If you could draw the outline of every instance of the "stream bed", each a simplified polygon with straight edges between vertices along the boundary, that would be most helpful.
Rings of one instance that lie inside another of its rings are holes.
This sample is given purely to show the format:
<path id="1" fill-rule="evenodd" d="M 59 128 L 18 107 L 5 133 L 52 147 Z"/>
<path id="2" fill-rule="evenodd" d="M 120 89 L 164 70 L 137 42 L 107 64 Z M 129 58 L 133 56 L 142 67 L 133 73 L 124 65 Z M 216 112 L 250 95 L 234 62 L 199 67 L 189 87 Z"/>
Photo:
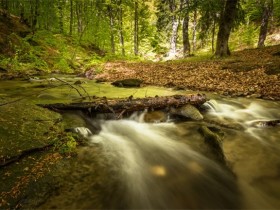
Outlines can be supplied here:
<path id="1" fill-rule="evenodd" d="M 25 175 L 30 177 L 34 172 L 24 161 L 42 160 L 46 162 L 55 159 L 54 164 L 47 164 L 48 169 L 42 176 L 36 177 L 36 181 L 22 187 L 23 196 L 17 196 L 10 200 L 10 204 L 2 203 L 2 207 L 8 206 L 12 208 L 67 209 L 189 209 L 280 209 L 280 126 L 264 126 L 262 122 L 280 119 L 280 102 L 248 98 L 237 98 L 223 97 L 215 94 L 205 93 L 210 100 L 203 105 L 206 111 L 202 111 L 204 119 L 198 121 L 189 119 L 178 122 L 168 118 L 162 123 L 146 123 L 142 113 L 135 114 L 126 119 L 120 120 L 98 120 L 90 118 L 82 118 L 76 113 L 65 113 L 62 117 L 64 128 L 85 127 L 98 124 L 101 130 L 92 135 L 87 136 L 87 145 L 78 147 L 76 156 L 70 157 L 61 157 L 57 154 L 52 154 L 43 152 L 32 154 L 14 164 L 1 168 L 3 175 L 1 184 L 2 196 L 9 189 L 5 184 L 19 179 L 7 172 L 15 169 L 24 171 Z M 60 83 L 51 84 L 47 81 L 1 81 L 0 97 L 2 101 L 9 102 L 23 97 L 32 104 L 43 103 L 70 102 L 88 100 L 88 96 L 106 97 L 110 98 L 134 96 L 132 97 L 158 96 L 193 93 L 190 91 L 174 91 L 170 89 L 155 87 L 146 87 L 135 89 L 117 88 L 107 84 L 96 83 L 92 80 L 82 84 L 83 89 L 78 87 L 83 94 L 82 98 L 76 90 L 67 85 L 45 90 L 52 85 L 59 85 Z M 222 147 L 226 162 L 226 166 L 220 164 L 215 160 L 215 156 L 199 131 L 203 125 L 213 129 L 223 140 Z M 73 77 L 62 78 L 73 83 L 80 79 Z M 5 136 L 1 135 L 1 143 L 6 142 Z M 51 117 L 52 113 L 48 111 L 47 115 Z M 0 115 L 0 123 L 4 120 Z M 53 117 L 60 117 L 55 113 Z M 51 155 L 53 159 L 47 159 Z"/>

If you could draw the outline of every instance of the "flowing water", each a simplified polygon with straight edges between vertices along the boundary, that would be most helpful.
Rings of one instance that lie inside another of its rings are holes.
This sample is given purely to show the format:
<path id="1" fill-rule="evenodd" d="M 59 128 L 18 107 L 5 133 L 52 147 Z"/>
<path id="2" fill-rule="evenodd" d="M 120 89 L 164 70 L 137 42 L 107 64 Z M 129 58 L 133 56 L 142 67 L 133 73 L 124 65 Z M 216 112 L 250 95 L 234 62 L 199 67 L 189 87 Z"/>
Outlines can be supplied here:
<path id="1" fill-rule="evenodd" d="M 114 201 L 114 195 L 118 197 L 117 202 L 111 202 L 109 206 L 111 208 L 153 209 L 196 208 L 238 208 L 240 204 L 239 190 L 235 183 L 235 177 L 227 171 L 222 169 L 220 166 L 203 155 L 191 148 L 188 144 L 181 142 L 183 136 L 176 133 L 177 126 L 171 123 L 156 125 L 143 123 L 132 120 L 123 120 L 121 121 L 108 121 L 103 123 L 101 132 L 97 135 L 90 138 L 92 144 L 101 144 L 104 152 L 114 171 L 115 176 L 119 178 L 118 188 L 112 196 L 112 201 Z M 189 138 L 184 134 L 185 138 Z"/>
<path id="2" fill-rule="evenodd" d="M 167 122 L 159 123 L 144 123 L 144 114 L 136 113 L 128 118 L 121 120 L 99 120 L 87 118 L 85 125 L 91 128 L 99 128 L 98 132 L 88 136 L 89 146 L 79 149 L 76 166 L 71 168 L 63 179 L 66 185 L 61 184 L 60 192 L 47 199 L 39 208 L 83 208 L 90 209 L 94 208 L 113 209 L 206 209 L 280 209 L 280 127 L 278 123 L 266 127 L 264 122 L 280 119 L 280 102 L 241 98 L 225 98 L 208 94 L 210 101 L 203 105 L 204 120 L 200 121 L 189 120 L 182 122 L 174 122 L 172 118 L 167 118 Z M 226 160 L 226 165 L 215 161 L 215 154 L 209 145 L 205 143 L 204 138 L 199 131 L 202 126 L 207 126 L 224 137 L 222 147 Z M 158 88 L 145 89 L 123 89 L 126 97 L 137 93 L 142 96 L 155 92 L 161 95 L 169 95 L 176 92 Z M 101 95 L 115 95 L 120 92 L 118 88 L 113 88 L 107 84 L 95 84 L 90 94 Z M 31 99 L 36 101 L 56 102 L 61 97 L 67 96 L 65 91 L 53 91 L 55 98 L 43 98 L 42 94 Z M 22 93 L 22 89 L 12 89 L 14 94 Z M 29 84 L 21 87 L 28 91 Z M 7 94 L 7 89 L 2 95 Z M 10 88 L 8 83 L 6 88 Z"/>
<path id="3" fill-rule="evenodd" d="M 92 147 L 99 146 L 116 184 L 108 185 L 110 189 L 103 204 L 103 208 L 162 209 L 185 209 L 194 208 L 198 209 L 207 208 L 216 209 L 279 208 L 280 204 L 280 138 L 279 124 L 265 127 L 264 122 L 280 119 L 280 103 L 276 102 L 239 98 L 233 99 L 227 97 L 208 101 L 204 106 L 208 111 L 204 113 L 205 122 L 190 121 L 175 123 L 171 119 L 164 123 L 143 123 L 143 115 L 134 115 L 127 119 L 118 121 L 110 120 L 100 122 L 101 130 L 98 134 L 88 137 Z M 207 126 L 214 126 L 224 134 L 223 149 L 228 165 L 224 165 L 213 161 L 216 154 L 205 143 L 198 129 L 207 122 Z"/>

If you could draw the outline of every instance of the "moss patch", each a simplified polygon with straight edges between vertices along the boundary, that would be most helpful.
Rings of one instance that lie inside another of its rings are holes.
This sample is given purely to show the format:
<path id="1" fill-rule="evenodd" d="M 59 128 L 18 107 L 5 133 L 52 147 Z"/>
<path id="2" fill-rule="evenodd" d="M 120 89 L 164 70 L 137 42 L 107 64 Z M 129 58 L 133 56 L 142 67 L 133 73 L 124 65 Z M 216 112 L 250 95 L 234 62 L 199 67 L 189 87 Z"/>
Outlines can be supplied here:
<path id="1" fill-rule="evenodd" d="M 3 159 L 19 155 L 25 150 L 43 146 L 48 145 L 53 141 L 53 136 L 55 132 L 61 130 L 59 123 L 57 123 L 60 116 L 59 114 L 46 110 L 29 103 L 23 102 L 18 102 L 16 103 L 10 104 L 0 107 L 0 160 L 4 161 Z"/>

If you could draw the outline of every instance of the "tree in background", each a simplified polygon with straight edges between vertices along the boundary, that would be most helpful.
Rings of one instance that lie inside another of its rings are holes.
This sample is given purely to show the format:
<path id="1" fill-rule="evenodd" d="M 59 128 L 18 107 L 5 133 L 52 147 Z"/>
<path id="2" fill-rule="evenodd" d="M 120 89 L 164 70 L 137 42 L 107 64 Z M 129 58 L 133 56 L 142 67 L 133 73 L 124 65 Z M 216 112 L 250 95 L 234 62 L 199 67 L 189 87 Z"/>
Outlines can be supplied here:
<path id="1" fill-rule="evenodd" d="M 156 53 L 169 55 L 169 58 L 180 56 L 188 57 L 192 53 L 203 48 L 211 49 L 214 54 L 214 45 L 216 45 L 215 56 L 222 56 L 229 55 L 229 42 L 232 43 L 233 39 L 229 39 L 231 31 L 244 30 L 243 37 L 238 38 L 238 42 L 257 43 L 259 47 L 264 46 L 267 35 L 270 29 L 279 27 L 280 17 L 280 0 L 205 0 L 23 0 L 0 0 L 0 5 L 6 12 L 20 16 L 22 22 L 28 23 L 34 33 L 38 30 L 46 30 L 55 34 L 70 35 L 72 39 L 75 43 L 91 46 L 96 49 L 108 52 L 115 55 L 130 56 L 128 55 L 142 56 L 146 54 L 152 54 Z M 240 27 L 241 20 L 246 18 L 247 22 Z M 256 32 L 256 25 L 260 29 L 258 35 Z M 257 42 L 257 34 L 259 38 Z"/>
<path id="2" fill-rule="evenodd" d="M 219 29 L 217 37 L 216 50 L 215 55 L 219 57 L 227 56 L 231 54 L 229 48 L 228 43 L 231 31 L 234 25 L 234 21 L 236 17 L 237 12 L 237 8 L 239 1 L 240 0 L 226 0 L 220 18 Z"/>
<path id="3" fill-rule="evenodd" d="M 261 23 L 260 30 L 259 34 L 258 47 L 264 47 L 265 45 L 264 43 L 267 35 L 269 20 L 272 15 L 273 7 L 273 0 L 264 0 L 260 2 L 262 13 Z"/>
<path id="4" fill-rule="evenodd" d="M 163 30 L 168 30 L 168 32 L 166 33 L 169 38 L 169 49 L 168 56 L 171 57 L 175 57 L 176 55 L 177 44 L 178 34 L 178 30 L 180 22 L 180 13 L 181 5 L 184 1 L 170 0 L 159 0 L 161 1 L 157 3 L 158 12 L 157 13 L 158 18 L 157 27 L 159 31 Z"/>
<path id="5" fill-rule="evenodd" d="M 190 5 L 190 1 L 188 0 L 181 0 L 181 4 L 183 13 L 184 14 L 183 17 L 182 35 L 183 41 L 183 53 L 184 57 L 186 57 L 190 56 L 190 47 L 189 30 L 189 21 Z"/>
<path id="6" fill-rule="evenodd" d="M 200 15 L 200 18 L 198 23 L 198 27 L 200 32 L 199 34 L 199 38 L 203 43 L 206 42 L 209 37 L 211 37 L 211 49 L 212 53 L 214 53 L 215 45 L 215 40 L 217 24 L 219 20 L 219 17 L 221 17 L 221 12 L 223 9 L 224 5 L 224 1 L 218 0 L 209 0 L 207 1 L 201 1 L 197 6 L 198 11 Z"/>

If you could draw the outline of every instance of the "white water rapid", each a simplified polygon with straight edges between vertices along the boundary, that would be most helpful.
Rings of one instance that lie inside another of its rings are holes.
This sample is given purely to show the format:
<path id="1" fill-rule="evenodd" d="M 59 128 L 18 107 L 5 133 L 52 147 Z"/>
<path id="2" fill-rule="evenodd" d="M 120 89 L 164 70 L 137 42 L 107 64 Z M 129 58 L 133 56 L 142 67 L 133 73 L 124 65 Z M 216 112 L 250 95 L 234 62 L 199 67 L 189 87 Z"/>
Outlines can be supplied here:
<path id="1" fill-rule="evenodd" d="M 116 194 L 110 195 L 119 197 L 118 201 L 109 205 L 112 208 L 152 209 L 197 208 L 238 208 L 240 205 L 240 201 L 238 189 L 234 176 L 212 161 L 208 158 L 197 152 L 184 143 L 180 141 L 178 133 L 176 131 L 176 125 L 172 123 L 154 124 L 150 124 L 139 122 L 132 120 L 122 120 L 120 121 L 107 121 L 102 124 L 101 132 L 97 135 L 90 138 L 93 144 L 101 144 L 103 149 L 104 154 L 107 158 L 119 181 L 118 186 L 121 190 L 116 191 Z"/>
<path id="2" fill-rule="evenodd" d="M 208 119 L 224 132 L 223 149 L 227 163 L 227 166 L 214 162 L 208 147 L 198 131 L 200 126 L 205 125 L 202 121 L 190 121 L 178 123 L 161 123 L 155 124 L 143 122 L 143 117 L 133 117 L 129 119 L 116 121 L 110 120 L 101 123 L 101 131 L 97 134 L 89 137 L 93 147 L 97 145 L 102 148 L 102 154 L 110 166 L 115 182 L 112 192 L 106 198 L 105 208 L 136 209 L 188 209 L 192 208 L 199 209 L 237 209 L 260 208 L 273 208 L 280 207 L 280 180 L 280 160 L 279 156 L 280 148 L 280 135 L 279 126 L 266 127 L 258 122 L 280 119 L 279 108 L 279 103 L 260 101 L 253 102 L 247 99 L 235 100 L 228 99 L 207 102 L 204 106 L 209 109 L 204 115 L 206 123 Z"/>
<path id="3" fill-rule="evenodd" d="M 97 118 L 83 118 L 83 122 L 71 130 L 85 136 L 89 141 L 89 146 L 79 147 L 77 157 L 70 167 L 62 166 L 67 176 L 58 194 L 49 199 L 47 203 L 39 207 L 48 208 L 88 209 L 280 209 L 280 111 L 280 102 L 241 98 L 218 98 L 204 104 L 200 111 L 203 116 L 202 120 L 196 120 L 176 118 L 169 113 L 168 117 L 161 117 L 165 114 L 159 111 L 155 112 L 156 120 L 152 120 L 153 115 L 135 114 L 128 119 L 116 120 L 105 120 L 102 115 Z M 220 147 L 213 143 L 213 136 L 219 136 Z M 150 123 L 143 122 L 148 119 Z M 70 117 L 74 113 L 68 113 Z"/>

